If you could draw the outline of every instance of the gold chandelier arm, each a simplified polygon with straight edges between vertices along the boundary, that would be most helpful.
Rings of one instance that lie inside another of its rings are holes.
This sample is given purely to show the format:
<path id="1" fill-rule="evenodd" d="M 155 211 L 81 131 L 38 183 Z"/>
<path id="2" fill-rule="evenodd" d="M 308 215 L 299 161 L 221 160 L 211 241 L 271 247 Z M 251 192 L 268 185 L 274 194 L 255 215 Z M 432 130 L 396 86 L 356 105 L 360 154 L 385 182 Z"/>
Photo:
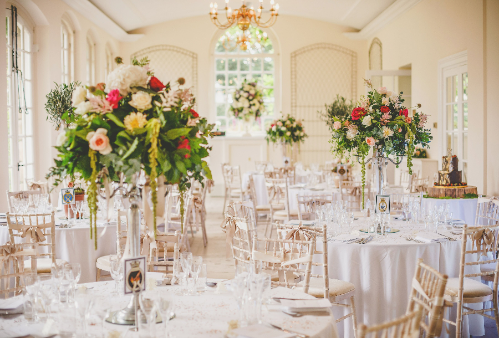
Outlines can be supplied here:
<path id="1" fill-rule="evenodd" d="M 261 19 L 257 17 L 254 18 L 254 23 L 259 27 L 264 28 L 268 28 L 275 24 L 278 14 L 272 12 L 271 17 L 265 22 L 261 22 Z"/>
<path id="2" fill-rule="evenodd" d="M 234 21 L 235 20 L 230 20 L 228 17 L 228 21 L 226 23 L 222 24 L 219 20 L 217 15 L 214 15 L 210 13 L 211 21 L 220 29 L 225 29 L 229 28 L 233 25 Z"/>

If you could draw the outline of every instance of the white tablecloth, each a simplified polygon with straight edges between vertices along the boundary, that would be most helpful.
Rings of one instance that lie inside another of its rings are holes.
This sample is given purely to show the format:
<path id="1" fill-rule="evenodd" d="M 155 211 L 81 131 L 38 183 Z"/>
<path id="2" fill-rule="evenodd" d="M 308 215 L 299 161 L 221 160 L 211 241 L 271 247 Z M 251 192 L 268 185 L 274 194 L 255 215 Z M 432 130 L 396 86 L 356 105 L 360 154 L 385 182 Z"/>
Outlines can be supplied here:
<path id="1" fill-rule="evenodd" d="M 432 208 L 436 205 L 438 207 L 448 202 L 450 206 L 450 210 L 453 214 L 452 218 L 464 220 L 468 225 L 475 225 L 475 218 L 478 199 L 447 199 L 427 198 L 423 198 L 423 208 Z"/>
<path id="2" fill-rule="evenodd" d="M 59 225 L 62 221 L 63 213 L 57 213 L 55 217 L 56 219 L 56 231 L 55 235 L 56 245 L 56 258 L 61 259 L 70 263 L 80 263 L 82 271 L 80 281 L 82 283 L 94 282 L 96 279 L 96 261 L 99 257 L 116 253 L 116 223 L 106 224 L 102 221 L 97 221 L 98 239 L 98 249 L 94 250 L 94 240 L 90 239 L 89 220 L 80 220 L 73 228 L 59 228 Z M 9 232 L 7 226 L 0 226 L 0 245 L 7 243 L 10 239 Z"/>
<path id="3" fill-rule="evenodd" d="M 372 241 L 365 245 L 353 244 L 346 244 L 334 241 L 329 241 L 328 246 L 329 277 L 352 282 L 355 286 L 355 302 L 357 310 L 358 322 L 368 325 L 379 324 L 405 314 L 411 287 L 411 281 L 414 275 L 417 259 L 421 258 L 429 265 L 452 278 L 459 276 L 460 256 L 460 241 L 451 241 L 440 243 L 421 244 L 405 239 L 410 235 L 415 236 L 424 226 L 409 226 L 393 220 L 392 227 L 402 230 L 398 233 L 390 234 L 384 237 L 378 236 Z M 463 333 L 468 337 L 470 333 L 476 336 L 484 335 L 484 318 L 475 314 L 464 319 Z M 346 325 L 339 324 L 338 329 L 340 336 L 353 337 L 352 324 L 348 320 Z M 353 229 L 366 228 L 365 222 L 362 218 L 355 222 Z M 458 238 L 449 232 L 441 230 L 444 234 Z M 450 319 L 455 320 L 455 310 Z M 313 259 L 321 261 L 320 255 Z M 335 318 L 339 315 L 335 312 Z"/>
<path id="4" fill-rule="evenodd" d="M 178 286 L 163 286 L 155 288 L 154 292 L 158 294 L 174 294 L 174 311 L 176 316 L 169 324 L 168 329 L 176 338 L 205 337 L 221 338 L 228 331 L 228 321 L 237 320 L 238 316 L 237 306 L 234 298 L 228 290 L 216 295 L 214 288 L 198 296 L 182 296 Z M 303 333 L 315 338 L 338 338 L 335 321 L 331 316 L 305 316 L 297 318 L 285 314 L 280 311 L 280 305 L 269 305 L 263 309 L 263 320 L 297 332 Z M 100 306 L 117 310 L 126 306 L 130 300 L 130 296 L 110 296 L 114 282 L 99 282 L 86 285 L 93 289 L 88 289 L 87 293 L 98 298 Z M 312 299 L 312 296 L 293 290 L 282 288 L 276 288 L 271 291 L 273 297 L 280 297 Z M 22 317 L 9 320 L 0 317 L 0 336 L 4 336 L 2 330 L 30 325 Z M 105 331 L 123 331 L 129 330 L 129 326 L 116 325 L 105 323 Z M 96 327 L 90 327 L 89 334 L 102 333 L 102 328 Z M 163 324 L 156 324 L 156 333 L 163 331 Z M 126 337 L 138 337 L 137 333 L 129 332 Z M 156 337 L 164 337 L 164 334 L 157 334 Z"/>

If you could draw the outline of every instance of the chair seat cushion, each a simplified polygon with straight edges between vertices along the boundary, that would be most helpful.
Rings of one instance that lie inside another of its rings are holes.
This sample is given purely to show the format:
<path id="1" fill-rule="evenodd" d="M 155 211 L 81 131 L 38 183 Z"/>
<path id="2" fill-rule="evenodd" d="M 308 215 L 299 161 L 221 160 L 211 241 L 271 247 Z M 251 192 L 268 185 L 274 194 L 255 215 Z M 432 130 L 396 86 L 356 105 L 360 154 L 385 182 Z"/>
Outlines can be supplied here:
<path id="1" fill-rule="evenodd" d="M 488 296 L 493 293 L 492 289 L 488 286 L 479 281 L 477 281 L 472 279 L 464 278 L 463 289 L 463 298 L 484 297 Z M 459 282 L 459 278 L 451 278 L 448 279 L 445 291 L 445 295 L 453 298 L 458 296 Z"/>
<path id="2" fill-rule="evenodd" d="M 335 279 L 329 279 L 329 296 L 334 297 L 339 296 L 355 290 L 355 285 L 349 282 Z M 317 298 L 324 298 L 324 280 L 321 278 L 317 278 L 311 277 L 310 282 L 308 294 L 312 295 Z M 303 286 L 304 282 L 303 281 L 298 284 Z M 303 292 L 303 287 L 298 289 Z"/>
<path id="3" fill-rule="evenodd" d="M 287 211 L 285 210 L 279 210 L 274 213 L 274 218 L 279 217 L 287 217 L 288 215 Z M 298 210 L 290 210 L 289 214 L 290 214 L 291 217 L 298 217 Z"/>
<path id="4" fill-rule="evenodd" d="M 107 256 L 102 256 L 97 259 L 96 264 L 96 268 L 97 268 L 104 271 L 110 272 L 111 268 L 110 265 L 110 261 L 111 257 L 116 257 L 116 255 L 105 255 Z"/>
<path id="5" fill-rule="evenodd" d="M 256 208 L 257 211 L 269 211 L 270 209 L 270 205 L 257 205 Z"/>
<path id="6" fill-rule="evenodd" d="M 37 273 L 51 273 L 52 259 L 50 258 L 38 258 L 37 261 Z M 25 260 L 24 263 L 24 270 L 27 271 L 31 272 L 31 260 Z M 61 259 L 56 259 L 56 264 L 59 265 L 63 265 L 67 264 L 67 262 Z"/>

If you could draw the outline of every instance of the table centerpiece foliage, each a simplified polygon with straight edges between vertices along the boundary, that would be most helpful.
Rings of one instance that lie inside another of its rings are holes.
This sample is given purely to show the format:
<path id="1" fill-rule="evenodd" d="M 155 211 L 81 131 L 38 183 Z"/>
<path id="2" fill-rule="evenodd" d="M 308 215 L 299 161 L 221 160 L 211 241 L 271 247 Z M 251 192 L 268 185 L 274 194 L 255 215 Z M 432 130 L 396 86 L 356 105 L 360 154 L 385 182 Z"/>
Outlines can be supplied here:
<path id="1" fill-rule="evenodd" d="M 185 81 L 182 77 L 174 84 L 163 84 L 153 73 L 149 66 L 147 57 L 140 60 L 133 59 L 131 65 L 126 65 L 117 57 L 118 67 L 109 74 L 106 82 L 95 85 L 75 88 L 68 114 L 74 113 L 75 121 L 58 136 L 56 148 L 59 154 L 47 177 L 55 177 L 55 187 L 66 177 L 79 173 L 88 183 L 87 193 L 90 212 L 90 238 L 94 239 L 97 249 L 97 230 L 96 225 L 98 184 L 108 185 L 109 180 L 120 181 L 120 176 L 124 176 L 126 182 L 131 182 L 133 175 L 143 170 L 149 178 L 151 187 L 154 219 L 154 235 L 156 235 L 156 212 L 157 194 L 156 177 L 164 175 L 166 184 L 178 184 L 182 198 L 192 179 L 202 182 L 204 177 L 211 179 L 211 172 L 205 159 L 211 149 L 208 145 L 208 138 L 213 127 L 194 110 L 195 99 L 190 89 L 183 88 Z"/>
<path id="2" fill-rule="evenodd" d="M 362 204 L 364 204 L 364 195 L 366 158 L 372 148 L 373 158 L 386 158 L 390 155 L 398 157 L 406 155 L 409 172 L 412 176 L 412 157 L 414 153 L 415 146 L 428 147 L 429 143 L 433 138 L 430 133 L 430 129 L 426 129 L 427 115 L 419 112 L 409 112 L 414 108 L 421 108 L 420 104 L 409 109 L 403 105 L 402 93 L 393 93 L 385 88 L 373 89 L 370 80 L 365 80 L 366 84 L 370 90 L 367 95 L 362 97 L 350 114 L 345 117 L 332 116 L 329 122 L 333 127 L 332 140 L 332 153 L 339 157 L 354 155 L 358 157 L 362 172 Z"/>
<path id="3" fill-rule="evenodd" d="M 295 143 L 299 143 L 303 142 L 308 136 L 305 132 L 303 123 L 299 118 L 298 120 L 294 117 L 288 114 L 287 117 L 279 119 L 274 120 L 266 131 L 266 137 L 267 143 L 286 143 L 291 145 Z"/>
<path id="4" fill-rule="evenodd" d="M 263 98 L 263 89 L 258 85 L 257 81 L 244 79 L 239 88 L 234 91 L 233 96 L 233 102 L 229 108 L 235 118 L 244 120 L 247 124 L 252 119 L 258 120 L 266 111 Z"/>

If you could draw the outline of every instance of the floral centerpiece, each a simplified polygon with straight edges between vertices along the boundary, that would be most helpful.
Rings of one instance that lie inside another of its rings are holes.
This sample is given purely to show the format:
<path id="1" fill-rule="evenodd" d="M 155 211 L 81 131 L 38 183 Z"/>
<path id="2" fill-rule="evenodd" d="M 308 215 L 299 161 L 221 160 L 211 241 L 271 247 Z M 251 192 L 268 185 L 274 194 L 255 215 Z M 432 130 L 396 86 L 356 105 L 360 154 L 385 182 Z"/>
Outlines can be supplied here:
<path id="1" fill-rule="evenodd" d="M 88 183 L 87 191 L 90 214 L 90 237 L 94 239 L 97 248 L 97 233 L 96 224 L 98 179 L 104 183 L 108 180 L 119 181 L 119 175 L 123 174 L 129 183 L 133 174 L 144 170 L 149 177 L 152 194 L 153 210 L 155 220 L 157 197 L 156 177 L 165 175 L 165 182 L 171 184 L 179 184 L 179 190 L 184 193 L 191 179 L 202 182 L 204 176 L 211 179 L 211 172 L 204 158 L 208 156 L 210 148 L 207 139 L 213 127 L 193 109 L 195 99 L 190 90 L 181 87 L 186 81 L 181 78 L 174 85 L 162 83 L 149 68 L 147 58 L 132 61 L 132 65 L 125 65 L 117 58 L 118 67 L 108 75 L 106 84 L 100 83 L 94 86 L 79 87 L 74 90 L 72 98 L 72 108 L 76 117 L 72 125 L 58 136 L 56 149 L 60 152 L 47 177 L 56 176 L 55 186 L 68 175 L 72 177 L 78 172 Z M 156 224 L 154 220 L 154 231 L 156 234 Z"/>
<path id="2" fill-rule="evenodd" d="M 427 153 L 426 149 L 424 149 L 419 147 L 415 148 L 415 149 L 413 157 L 416 158 L 427 158 Z"/>
<path id="3" fill-rule="evenodd" d="M 398 157 L 407 155 L 407 164 L 410 174 L 412 174 L 412 157 L 414 153 L 415 146 L 427 147 L 432 138 L 430 134 L 430 129 L 426 129 L 427 115 L 417 112 L 413 114 L 403 104 L 402 93 L 393 93 L 382 87 L 377 90 L 373 89 L 370 81 L 366 81 L 367 86 L 371 89 L 366 97 L 361 97 L 360 103 L 353 110 L 350 115 L 344 118 L 333 117 L 333 133 L 331 142 L 333 146 L 333 152 L 340 156 L 352 154 L 358 156 L 362 167 L 362 193 L 364 202 L 365 171 L 366 157 L 372 148 L 379 155 L 393 155 Z M 417 108 L 422 107 L 418 103 Z"/>
<path id="4" fill-rule="evenodd" d="M 286 143 L 291 145 L 297 143 L 304 142 L 305 138 L 308 137 L 304 130 L 303 124 L 301 120 L 297 120 L 292 116 L 288 114 L 286 118 L 274 120 L 270 126 L 266 131 L 266 138 L 267 142 L 278 143 Z"/>
<path id="5" fill-rule="evenodd" d="M 253 118 L 257 120 L 265 111 L 265 107 L 263 99 L 262 88 L 258 85 L 256 81 L 249 81 L 245 78 L 238 89 L 233 92 L 233 102 L 230 109 L 236 119 L 242 119 L 248 123 Z"/>

